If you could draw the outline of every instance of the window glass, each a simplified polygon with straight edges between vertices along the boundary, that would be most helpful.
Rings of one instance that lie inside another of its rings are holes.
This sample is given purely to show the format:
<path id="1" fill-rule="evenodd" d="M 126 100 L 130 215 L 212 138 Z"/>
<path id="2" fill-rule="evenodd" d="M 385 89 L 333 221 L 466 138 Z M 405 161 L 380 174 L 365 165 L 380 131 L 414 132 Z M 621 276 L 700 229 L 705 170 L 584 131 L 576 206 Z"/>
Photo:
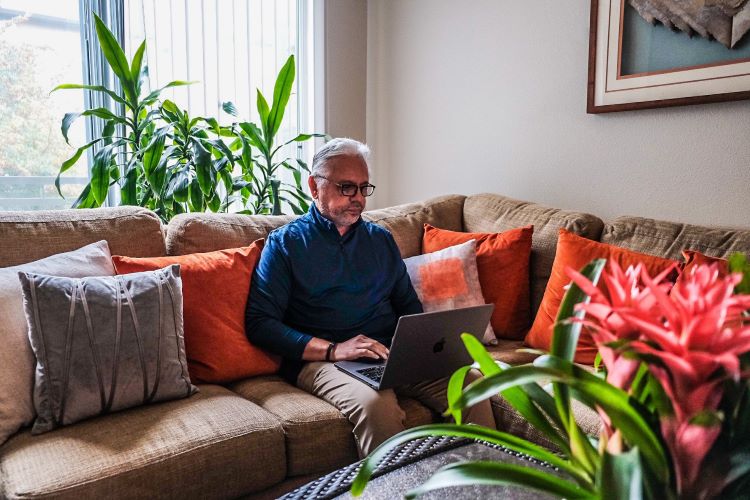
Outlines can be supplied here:
<path id="1" fill-rule="evenodd" d="M 75 153 L 75 148 L 85 143 L 85 131 L 83 119 L 74 124 L 69 133 L 70 145 L 66 144 L 59 129 L 65 112 L 83 111 L 83 96 L 81 91 L 59 91 L 49 95 L 52 89 L 62 83 L 82 83 L 81 41 L 78 14 L 78 0 L 0 0 L 0 139 L 0 210 L 25 210 L 67 208 L 71 205 L 87 182 L 86 155 L 63 177 L 61 186 L 65 199 L 59 196 L 54 186 L 54 180 L 62 163 Z"/>

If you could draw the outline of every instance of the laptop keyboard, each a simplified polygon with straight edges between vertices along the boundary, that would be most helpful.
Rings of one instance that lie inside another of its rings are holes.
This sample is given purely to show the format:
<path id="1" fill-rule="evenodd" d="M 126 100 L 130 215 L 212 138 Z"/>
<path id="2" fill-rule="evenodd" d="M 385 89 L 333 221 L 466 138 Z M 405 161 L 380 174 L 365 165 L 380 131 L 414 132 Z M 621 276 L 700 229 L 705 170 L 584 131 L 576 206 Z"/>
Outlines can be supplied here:
<path id="1" fill-rule="evenodd" d="M 359 370 L 358 369 L 358 373 L 376 382 L 380 381 L 384 373 L 385 365 L 379 365 L 381 366 L 376 366 Z"/>

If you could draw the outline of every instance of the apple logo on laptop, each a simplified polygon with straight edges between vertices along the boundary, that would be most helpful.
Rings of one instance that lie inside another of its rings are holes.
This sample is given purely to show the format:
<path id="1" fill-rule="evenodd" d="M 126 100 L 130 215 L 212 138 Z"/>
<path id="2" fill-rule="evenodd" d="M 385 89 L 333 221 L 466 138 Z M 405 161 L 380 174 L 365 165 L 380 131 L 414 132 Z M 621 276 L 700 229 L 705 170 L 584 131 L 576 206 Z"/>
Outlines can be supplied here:
<path id="1" fill-rule="evenodd" d="M 434 344 L 433 349 L 433 353 L 438 353 L 443 351 L 445 344 L 445 338 L 441 338 L 441 340 Z"/>

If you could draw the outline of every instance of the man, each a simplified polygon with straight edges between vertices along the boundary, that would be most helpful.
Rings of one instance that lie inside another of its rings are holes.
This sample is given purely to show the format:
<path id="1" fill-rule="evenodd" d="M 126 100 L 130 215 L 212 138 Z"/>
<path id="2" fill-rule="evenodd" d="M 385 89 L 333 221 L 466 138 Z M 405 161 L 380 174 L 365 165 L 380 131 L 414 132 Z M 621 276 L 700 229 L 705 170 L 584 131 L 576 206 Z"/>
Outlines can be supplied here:
<path id="1" fill-rule="evenodd" d="M 420 313 L 422 309 L 392 235 L 386 229 L 361 219 L 367 198 L 376 188 L 369 183 L 368 147 L 351 139 L 334 139 L 323 146 L 314 157 L 308 184 L 314 202 L 309 213 L 270 233 L 253 278 L 246 317 L 246 329 L 249 341 L 283 357 L 281 374 L 297 386 L 324 399 L 339 409 L 353 425 L 360 456 L 365 456 L 384 440 L 404 429 L 405 414 L 398 404 L 395 390 L 377 391 L 336 369 L 332 361 L 364 359 L 383 360 L 388 357 L 390 342 L 400 315 Z M 416 398 L 435 411 L 442 412 L 447 408 L 446 396 L 447 379 L 395 389 L 398 393 Z M 465 420 L 495 428 L 489 402 L 468 410 Z"/>

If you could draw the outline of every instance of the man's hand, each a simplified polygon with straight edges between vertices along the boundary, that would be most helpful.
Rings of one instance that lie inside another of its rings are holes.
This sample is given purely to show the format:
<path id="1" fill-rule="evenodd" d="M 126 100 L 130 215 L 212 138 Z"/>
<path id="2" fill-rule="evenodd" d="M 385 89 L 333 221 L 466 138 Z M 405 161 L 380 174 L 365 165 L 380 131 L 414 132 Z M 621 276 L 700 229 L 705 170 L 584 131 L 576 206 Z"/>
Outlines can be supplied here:
<path id="1" fill-rule="evenodd" d="M 386 360 L 390 352 L 384 345 L 377 341 L 363 335 L 359 335 L 345 342 L 337 344 L 333 352 L 332 357 L 332 361 L 353 360 L 361 358 L 370 358 L 376 360 Z"/>

